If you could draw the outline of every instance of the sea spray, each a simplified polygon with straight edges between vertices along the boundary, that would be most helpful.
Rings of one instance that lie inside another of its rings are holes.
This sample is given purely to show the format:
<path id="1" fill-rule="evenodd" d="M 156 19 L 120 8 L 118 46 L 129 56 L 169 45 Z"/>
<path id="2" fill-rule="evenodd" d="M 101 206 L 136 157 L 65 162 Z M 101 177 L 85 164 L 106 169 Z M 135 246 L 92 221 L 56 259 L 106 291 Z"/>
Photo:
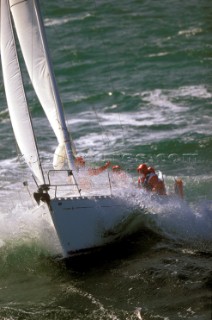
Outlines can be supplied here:
<path id="1" fill-rule="evenodd" d="M 130 219 L 134 222 L 131 225 L 128 220 L 128 232 L 139 231 L 139 228 L 145 227 L 150 229 L 152 231 L 176 241 L 184 241 L 190 245 L 193 244 L 198 250 L 202 247 L 209 250 L 212 239 L 212 225 L 211 221 L 212 207 L 211 201 L 201 201 L 196 204 L 192 204 L 173 195 L 169 196 L 157 196 L 145 191 L 134 188 L 129 191 L 119 190 L 119 194 L 123 199 L 129 203 L 131 203 L 133 219 Z"/>
<path id="2" fill-rule="evenodd" d="M 24 207 L 22 204 L 17 204 L 10 212 L 2 213 L 0 217 L 0 240 L 1 246 L 5 245 L 14 246 L 22 244 L 31 243 L 35 243 L 43 249 L 48 251 L 50 255 L 56 255 L 61 253 L 61 248 L 51 219 L 49 215 L 48 210 L 44 205 L 32 208 L 28 208 L 26 202 Z"/>

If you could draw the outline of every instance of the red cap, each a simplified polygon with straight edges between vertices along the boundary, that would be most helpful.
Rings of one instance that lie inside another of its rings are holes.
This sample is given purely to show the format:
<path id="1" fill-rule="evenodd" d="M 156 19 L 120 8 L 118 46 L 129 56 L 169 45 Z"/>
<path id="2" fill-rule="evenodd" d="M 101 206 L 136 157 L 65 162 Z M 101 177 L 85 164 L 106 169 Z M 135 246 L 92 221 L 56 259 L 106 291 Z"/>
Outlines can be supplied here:
<path id="1" fill-rule="evenodd" d="M 148 172 L 148 169 L 146 164 L 141 164 L 137 167 L 137 171 L 145 174 Z"/>
<path id="2" fill-rule="evenodd" d="M 78 156 L 80 157 L 76 157 L 75 160 L 76 164 L 81 165 L 85 165 L 85 161 L 82 156 Z"/>
<path id="3" fill-rule="evenodd" d="M 114 171 L 117 171 L 121 169 L 122 168 L 118 165 L 116 165 L 112 167 L 113 172 Z"/>

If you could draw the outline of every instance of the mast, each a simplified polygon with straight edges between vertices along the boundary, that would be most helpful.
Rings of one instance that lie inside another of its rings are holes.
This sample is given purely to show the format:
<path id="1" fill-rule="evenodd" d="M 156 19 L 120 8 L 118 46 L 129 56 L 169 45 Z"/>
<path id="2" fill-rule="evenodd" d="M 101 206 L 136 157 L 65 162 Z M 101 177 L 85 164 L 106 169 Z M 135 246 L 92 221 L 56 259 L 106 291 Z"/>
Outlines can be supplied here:
<path id="1" fill-rule="evenodd" d="M 40 9 L 39 0 L 32 0 L 34 1 L 35 11 L 37 17 L 38 25 L 41 36 L 42 44 L 43 42 L 44 53 L 46 57 L 46 60 L 48 67 L 50 79 L 52 85 L 54 98 L 56 103 L 57 110 L 59 121 L 60 119 L 65 146 L 67 157 L 69 168 L 71 170 L 76 171 L 74 160 L 74 156 L 72 151 L 70 139 L 65 120 L 62 103 L 60 97 L 55 77 L 48 47 L 45 31 Z M 78 186 L 74 176 L 72 176 L 75 184 Z"/>

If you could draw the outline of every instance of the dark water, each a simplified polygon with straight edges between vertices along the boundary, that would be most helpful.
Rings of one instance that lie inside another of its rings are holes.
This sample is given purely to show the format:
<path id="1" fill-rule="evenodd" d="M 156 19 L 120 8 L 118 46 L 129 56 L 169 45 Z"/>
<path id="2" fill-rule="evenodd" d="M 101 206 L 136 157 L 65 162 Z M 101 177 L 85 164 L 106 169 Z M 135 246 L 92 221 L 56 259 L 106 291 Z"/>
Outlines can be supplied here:
<path id="1" fill-rule="evenodd" d="M 212 2 L 208 0 L 171 1 L 109 1 L 92 1 L 52 0 L 41 4 L 52 56 L 69 127 L 79 153 L 91 163 L 109 161 L 120 164 L 136 179 L 136 166 L 145 161 L 164 173 L 167 189 L 172 193 L 174 176 L 183 177 L 185 192 L 185 200 L 159 204 L 153 200 L 134 195 L 136 205 L 141 209 L 148 204 L 148 212 L 138 211 L 138 233 L 122 242 L 90 256 L 66 263 L 55 258 L 61 251 L 52 226 L 41 210 L 32 211 L 30 197 L 21 182 L 31 178 L 23 163 L 19 161 L 7 110 L 2 80 L 0 90 L 0 143 L 1 147 L 0 160 L 1 183 L 0 188 L 1 213 L 0 218 L 0 319 L 141 319 L 145 320 L 156 319 L 188 319 L 211 320 L 211 251 L 212 229 L 211 221 L 212 209 L 212 110 L 211 106 L 212 62 Z M 43 160 L 46 166 L 50 166 L 56 141 L 35 96 L 28 80 L 26 85 Z"/>

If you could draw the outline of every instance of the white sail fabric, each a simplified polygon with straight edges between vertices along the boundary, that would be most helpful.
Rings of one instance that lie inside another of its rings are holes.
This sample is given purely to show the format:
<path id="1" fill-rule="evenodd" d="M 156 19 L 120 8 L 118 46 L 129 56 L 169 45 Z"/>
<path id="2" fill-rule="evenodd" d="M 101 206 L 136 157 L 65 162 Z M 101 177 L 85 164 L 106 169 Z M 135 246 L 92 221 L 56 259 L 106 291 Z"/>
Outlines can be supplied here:
<path id="1" fill-rule="evenodd" d="M 55 151 L 53 161 L 53 166 L 55 170 L 61 170 L 67 157 L 66 154 L 65 144 L 59 144 Z M 77 154 L 76 150 L 75 145 L 71 137 L 70 138 L 71 146 L 73 155 L 76 159 L 77 156 Z"/>
<path id="2" fill-rule="evenodd" d="M 26 162 L 41 184 L 43 184 L 44 180 L 40 164 L 39 157 L 37 150 L 27 103 L 23 85 L 23 83 L 19 65 L 12 25 L 8 0 L 1 0 L 1 53 L 3 76 L 7 101 L 11 120 L 16 140 L 21 152 L 23 155 Z"/>
<path id="3" fill-rule="evenodd" d="M 65 147 L 64 142 L 64 138 L 60 121 L 58 116 L 55 98 L 49 74 L 48 64 L 47 63 L 43 45 L 39 30 L 37 17 L 36 16 L 33 0 L 24 1 L 16 0 L 9 0 L 15 26 L 22 51 L 29 75 L 36 93 L 57 138 L 59 144 L 54 157 L 54 166 L 56 170 L 62 167 L 66 157 L 64 153 Z"/>
<path id="4" fill-rule="evenodd" d="M 0 2 L 0 55 L 1 53 L 1 0 Z"/>
<path id="5" fill-rule="evenodd" d="M 65 161 L 67 157 L 66 154 L 65 145 L 63 144 L 59 144 L 56 149 L 54 155 L 53 162 L 53 166 L 55 170 L 61 170 L 63 167 Z"/>

